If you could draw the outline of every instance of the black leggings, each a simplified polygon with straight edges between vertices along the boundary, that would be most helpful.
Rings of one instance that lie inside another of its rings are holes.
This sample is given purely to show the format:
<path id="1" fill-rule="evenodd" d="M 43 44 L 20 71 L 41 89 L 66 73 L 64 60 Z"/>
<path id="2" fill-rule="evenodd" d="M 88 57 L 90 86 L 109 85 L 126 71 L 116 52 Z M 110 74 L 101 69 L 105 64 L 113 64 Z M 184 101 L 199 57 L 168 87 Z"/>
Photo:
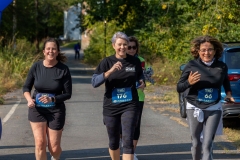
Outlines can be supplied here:
<path id="1" fill-rule="evenodd" d="M 140 135 L 140 131 L 141 121 L 142 114 L 144 103 L 144 101 L 139 101 L 139 106 L 138 110 L 139 108 L 137 115 L 137 120 L 136 127 L 134 133 L 134 138 L 132 139 L 136 140 L 139 140 Z M 122 131 L 120 126 L 120 134 L 122 134 Z"/>
<path id="2" fill-rule="evenodd" d="M 139 109 L 138 116 L 137 125 L 135 129 L 134 136 L 134 140 L 138 140 L 140 136 L 140 130 L 141 120 L 142 114 L 144 103 L 144 101 L 139 101 Z"/>
<path id="3" fill-rule="evenodd" d="M 104 116 L 104 123 L 106 126 L 108 134 L 109 140 L 109 148 L 112 150 L 116 150 L 119 148 L 120 132 L 120 127 L 122 124 L 122 135 L 123 149 L 123 153 L 126 154 L 133 154 L 134 152 L 133 141 L 134 131 L 136 126 L 138 110 L 135 111 L 127 111 L 121 114 L 114 116 Z"/>

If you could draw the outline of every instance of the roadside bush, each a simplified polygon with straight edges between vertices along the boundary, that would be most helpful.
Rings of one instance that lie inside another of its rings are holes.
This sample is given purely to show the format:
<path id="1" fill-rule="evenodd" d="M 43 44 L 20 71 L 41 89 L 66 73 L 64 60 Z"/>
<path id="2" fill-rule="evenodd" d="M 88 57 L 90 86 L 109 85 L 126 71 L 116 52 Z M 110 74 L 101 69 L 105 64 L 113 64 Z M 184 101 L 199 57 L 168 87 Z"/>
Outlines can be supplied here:
<path id="1" fill-rule="evenodd" d="M 26 40 L 22 39 L 23 40 L 17 40 L 16 44 L 18 44 L 15 46 L 10 43 L 0 50 L 0 66 L 1 70 L 0 75 L 0 96 L 9 91 L 22 85 L 24 81 L 29 69 L 34 61 L 36 61 L 40 56 L 35 54 L 36 50 L 35 52 L 34 46 L 33 46 L 28 42 Z"/>

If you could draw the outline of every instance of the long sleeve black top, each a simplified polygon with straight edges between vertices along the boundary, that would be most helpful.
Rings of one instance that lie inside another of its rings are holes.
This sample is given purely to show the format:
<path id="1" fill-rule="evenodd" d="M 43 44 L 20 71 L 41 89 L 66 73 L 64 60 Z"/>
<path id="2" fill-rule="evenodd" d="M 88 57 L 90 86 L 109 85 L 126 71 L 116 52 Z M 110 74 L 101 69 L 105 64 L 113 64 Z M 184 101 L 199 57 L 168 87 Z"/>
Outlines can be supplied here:
<path id="1" fill-rule="evenodd" d="M 56 105 L 60 103 L 62 104 L 65 100 L 70 99 L 72 94 L 72 81 L 69 69 L 66 65 L 60 62 L 58 62 L 55 66 L 51 67 L 46 67 L 43 65 L 43 61 L 42 60 L 33 64 L 29 71 L 27 78 L 23 87 L 23 93 L 26 92 L 31 92 L 33 85 L 35 89 L 33 93 L 32 98 L 35 99 L 36 94 L 39 93 L 51 93 L 56 95 L 55 97 Z"/>
<path id="2" fill-rule="evenodd" d="M 223 62 L 216 59 L 214 61 L 210 66 L 208 66 L 202 62 L 200 58 L 189 61 L 186 65 L 179 80 L 177 84 L 177 90 L 179 93 L 182 92 L 187 91 L 185 90 L 189 89 L 187 94 L 186 95 L 186 100 L 191 104 L 199 108 L 203 109 L 215 104 L 219 102 L 221 98 L 221 86 L 223 85 L 225 92 L 231 91 L 230 84 L 228 77 L 228 70 L 227 65 Z M 198 98 L 198 92 L 203 89 L 207 89 L 205 88 L 213 88 L 218 90 L 218 97 L 216 101 L 212 102 L 206 102 L 198 101 L 197 96 Z M 188 78 L 191 71 L 193 73 L 197 71 L 201 74 L 200 81 L 193 85 L 189 85 Z"/>

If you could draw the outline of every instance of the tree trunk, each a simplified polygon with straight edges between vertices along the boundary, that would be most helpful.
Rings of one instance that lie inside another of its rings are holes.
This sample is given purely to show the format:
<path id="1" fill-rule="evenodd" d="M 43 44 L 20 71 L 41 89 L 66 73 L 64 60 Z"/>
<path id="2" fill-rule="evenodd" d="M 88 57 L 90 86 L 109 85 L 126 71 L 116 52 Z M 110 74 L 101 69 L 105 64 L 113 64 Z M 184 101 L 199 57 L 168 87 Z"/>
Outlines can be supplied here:
<path id="1" fill-rule="evenodd" d="M 16 14 L 16 0 L 13 0 L 13 26 L 12 30 L 13 28 L 12 33 L 13 39 L 12 37 L 13 49 L 17 48 L 16 47 L 16 36 L 15 38 L 16 34 L 15 36 L 16 32 L 17 23 Z"/>
<path id="2" fill-rule="evenodd" d="M 38 7 L 39 3 L 38 5 L 38 0 L 35 0 L 35 11 L 36 9 L 35 23 L 36 27 L 35 25 L 36 28 L 35 33 L 35 43 L 37 52 L 38 54 L 40 50 L 39 47 L 39 36 L 38 38 L 39 34 L 39 28 L 38 30 L 39 22 L 39 14 Z"/>

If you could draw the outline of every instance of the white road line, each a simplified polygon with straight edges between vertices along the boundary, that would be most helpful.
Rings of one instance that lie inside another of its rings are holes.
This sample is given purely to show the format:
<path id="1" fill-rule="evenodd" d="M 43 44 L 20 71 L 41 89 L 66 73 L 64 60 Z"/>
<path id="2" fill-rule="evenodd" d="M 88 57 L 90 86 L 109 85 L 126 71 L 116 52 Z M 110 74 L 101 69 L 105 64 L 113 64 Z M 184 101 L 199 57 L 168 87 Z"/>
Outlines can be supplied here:
<path id="1" fill-rule="evenodd" d="M 20 103 L 21 101 L 21 97 L 19 96 L 17 96 L 18 101 L 16 102 L 8 113 L 3 119 L 2 121 L 2 125 L 8 121 L 8 120 L 12 115 L 13 114 Z"/>

